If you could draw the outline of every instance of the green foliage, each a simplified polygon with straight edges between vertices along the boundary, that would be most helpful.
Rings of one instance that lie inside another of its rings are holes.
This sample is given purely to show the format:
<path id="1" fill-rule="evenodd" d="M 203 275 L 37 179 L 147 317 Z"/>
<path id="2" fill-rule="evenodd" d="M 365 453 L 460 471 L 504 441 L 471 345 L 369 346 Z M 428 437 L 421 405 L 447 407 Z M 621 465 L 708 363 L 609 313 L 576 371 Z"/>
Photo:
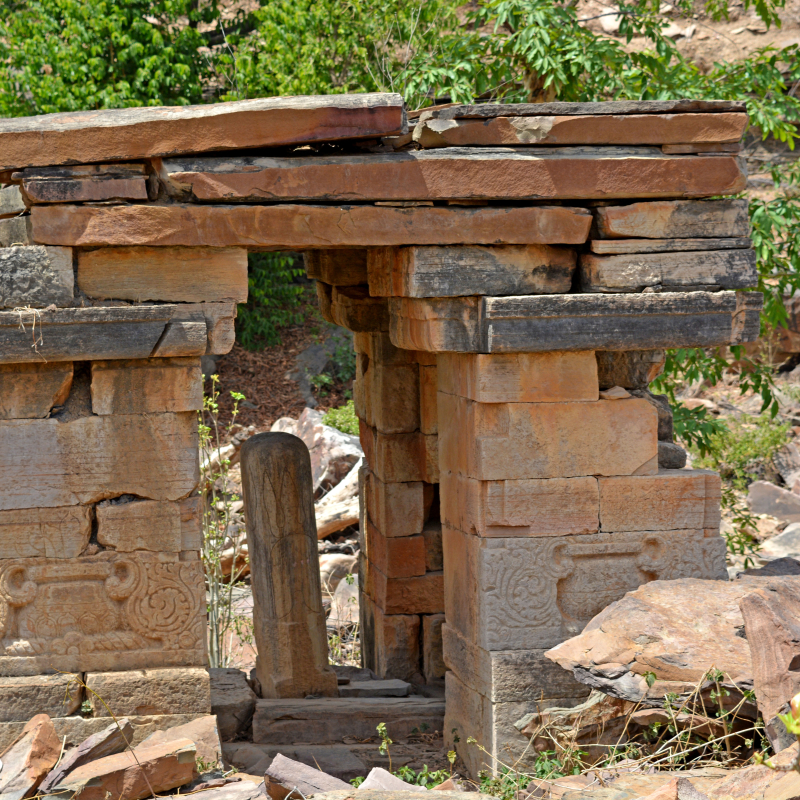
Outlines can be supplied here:
<path id="1" fill-rule="evenodd" d="M 338 408 L 331 409 L 324 415 L 322 420 L 324 424 L 331 426 L 345 433 L 357 436 L 359 435 L 359 424 L 355 412 L 353 400 L 349 400 L 345 405 Z"/>
<path id="2" fill-rule="evenodd" d="M 398 768 L 394 773 L 395 776 L 408 783 L 424 787 L 435 786 L 449 779 L 450 775 L 449 771 L 444 769 L 440 770 L 430 770 L 425 763 L 420 771 L 416 771 L 405 765 Z"/>
<path id="3" fill-rule="evenodd" d="M 697 466 L 718 470 L 722 478 L 731 483 L 734 488 L 741 490 L 758 477 L 759 466 L 770 459 L 789 439 L 790 424 L 777 422 L 769 416 L 750 417 L 743 414 L 742 420 L 733 420 L 709 437 L 709 452 L 695 462 Z"/>
<path id="4" fill-rule="evenodd" d="M 245 349 L 254 350 L 280 343 L 279 329 L 286 326 L 301 323 L 304 317 L 301 305 L 304 286 L 296 281 L 306 273 L 295 253 L 250 253 L 248 260 L 248 282 L 249 294 L 247 304 L 239 304 L 236 325 L 236 339 Z"/>
<path id="5" fill-rule="evenodd" d="M 199 49 L 205 42 L 197 27 L 199 23 L 207 23 L 216 17 L 216 0 L 201 5 L 191 0 L 126 0 L 122 4 L 111 0 L 0 0 L 0 116 L 15 116 L 90 109 L 164 105 L 183 105 L 201 102 L 206 63 Z"/>
<path id="6" fill-rule="evenodd" d="M 440 31 L 456 25 L 455 4 L 450 0 L 271 0 L 253 12 L 250 23 L 255 28 L 249 36 L 230 35 L 230 41 L 236 49 L 218 57 L 215 63 L 229 90 L 225 100 L 260 96 L 387 91 L 408 92 L 416 65 L 413 56 L 417 51 L 434 52 Z"/>

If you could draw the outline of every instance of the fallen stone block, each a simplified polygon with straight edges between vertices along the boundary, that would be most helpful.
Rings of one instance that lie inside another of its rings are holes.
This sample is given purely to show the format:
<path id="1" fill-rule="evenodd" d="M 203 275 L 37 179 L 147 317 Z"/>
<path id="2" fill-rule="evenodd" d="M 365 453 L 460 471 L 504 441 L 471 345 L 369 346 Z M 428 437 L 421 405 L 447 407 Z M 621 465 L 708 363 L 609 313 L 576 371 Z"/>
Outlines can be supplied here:
<path id="1" fill-rule="evenodd" d="M 278 753 L 273 759 L 265 774 L 265 781 L 267 793 L 273 800 L 282 800 L 293 791 L 297 790 L 306 796 L 339 789 L 344 789 L 349 786 L 343 781 L 299 762 L 292 760 Z"/>
<path id="2" fill-rule="evenodd" d="M 39 788 L 39 793 L 45 795 L 63 780 L 70 772 L 79 767 L 101 758 L 121 752 L 129 746 L 133 746 L 133 727 L 127 718 L 123 718 L 113 722 L 106 728 L 91 735 L 78 745 L 67 752 L 57 765 L 46 777 Z"/>
<path id="3" fill-rule="evenodd" d="M 800 496 L 767 481 L 756 481 L 750 484 L 748 491 L 748 504 L 752 512 L 756 514 L 766 514 L 791 523 L 800 522 Z"/>
<path id="4" fill-rule="evenodd" d="M 413 696 L 402 698 L 328 698 L 285 700 L 259 700 L 256 707 L 253 732 L 255 743 L 276 744 L 289 740 L 298 743 L 317 744 L 340 743 L 343 737 L 352 736 L 361 739 L 377 738 L 376 727 L 381 722 L 385 723 L 389 734 L 395 740 L 407 738 L 413 729 L 419 730 L 424 723 L 430 732 L 443 730 L 444 700 Z"/>
<path id="5" fill-rule="evenodd" d="M 231 741 L 248 728 L 251 722 L 257 697 L 248 683 L 244 672 L 238 669 L 224 668 L 209 668 L 210 685 L 211 713 L 216 716 L 220 737 L 224 741 Z"/>
<path id="6" fill-rule="evenodd" d="M 362 790 L 414 791 L 419 793 L 420 789 L 417 786 L 407 783 L 381 767 L 373 767 L 363 782 L 357 789 Z"/>
<path id="7" fill-rule="evenodd" d="M 100 415 L 195 411 L 202 408 L 202 374 L 200 358 L 160 358 L 156 359 L 117 361 L 94 361 L 91 366 L 92 412 Z"/>
<path id="8" fill-rule="evenodd" d="M 74 797 L 83 800 L 105 800 L 107 795 L 134 800 L 147 797 L 153 792 L 165 792 L 190 782 L 197 774 L 195 762 L 195 744 L 190 739 L 179 739 L 173 742 L 145 747 L 140 746 L 135 749 L 135 754 L 129 750 L 102 758 L 76 768 L 52 789 L 55 796 Z"/>
<path id="9" fill-rule="evenodd" d="M 764 558 L 786 561 L 796 558 L 800 558 L 800 523 L 794 521 L 782 531 L 761 544 L 759 548 L 759 555 Z M 769 564 L 764 569 L 770 566 Z"/>
<path id="10" fill-rule="evenodd" d="M 171 743 L 186 739 L 192 741 L 195 745 L 197 761 L 202 761 L 205 766 L 205 770 L 219 768 L 222 762 L 222 746 L 216 716 L 212 715 L 203 715 L 182 724 L 162 730 L 157 730 L 151 733 L 137 745 L 137 750 L 143 748 Z"/>
<path id="11" fill-rule="evenodd" d="M 37 714 L 24 726 L 18 739 L 0 754 L 3 768 L 0 774 L 0 796 L 5 800 L 21 800 L 34 795 L 39 785 L 57 762 L 61 751 L 61 743 L 47 714 Z"/>
<path id="12" fill-rule="evenodd" d="M 88 689 L 87 698 L 96 716 L 105 716 L 109 710 L 116 716 L 138 716 L 179 714 L 201 714 L 210 712 L 210 684 L 208 672 L 205 668 L 184 667 L 171 669 L 144 669 L 114 672 L 99 672 L 87 674 L 85 680 Z"/>
<path id="13" fill-rule="evenodd" d="M 46 418 L 54 407 L 62 405 L 66 402 L 73 380 L 73 362 L 57 362 L 50 364 L 8 364 L 0 365 L 0 420 Z"/>

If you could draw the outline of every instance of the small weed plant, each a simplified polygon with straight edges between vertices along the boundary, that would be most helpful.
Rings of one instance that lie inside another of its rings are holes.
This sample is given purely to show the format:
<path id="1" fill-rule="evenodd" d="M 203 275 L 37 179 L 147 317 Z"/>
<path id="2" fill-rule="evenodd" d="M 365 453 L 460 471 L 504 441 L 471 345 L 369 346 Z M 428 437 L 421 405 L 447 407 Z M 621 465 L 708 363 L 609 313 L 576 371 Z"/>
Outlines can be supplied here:
<path id="1" fill-rule="evenodd" d="M 358 419 L 356 415 L 353 400 L 349 400 L 341 407 L 329 410 L 323 417 L 323 423 L 339 430 L 345 433 L 357 436 L 359 435 L 359 426 Z"/>
<path id="2" fill-rule="evenodd" d="M 235 640 L 252 642 L 252 620 L 236 611 L 236 600 L 244 586 L 243 578 L 247 565 L 247 557 L 240 557 L 245 541 L 245 531 L 232 523 L 232 507 L 240 498 L 233 490 L 230 475 L 230 460 L 223 442 L 235 423 L 239 405 L 245 398 L 241 393 L 231 392 L 234 403 L 229 422 L 224 426 L 220 421 L 218 375 L 212 375 L 208 380 L 210 389 L 204 396 L 203 407 L 199 414 L 199 429 L 201 473 L 202 529 L 203 538 L 201 556 L 205 574 L 207 599 L 209 667 L 229 667 L 235 654 L 233 644 Z M 226 556 L 232 557 L 232 565 L 226 565 Z"/>

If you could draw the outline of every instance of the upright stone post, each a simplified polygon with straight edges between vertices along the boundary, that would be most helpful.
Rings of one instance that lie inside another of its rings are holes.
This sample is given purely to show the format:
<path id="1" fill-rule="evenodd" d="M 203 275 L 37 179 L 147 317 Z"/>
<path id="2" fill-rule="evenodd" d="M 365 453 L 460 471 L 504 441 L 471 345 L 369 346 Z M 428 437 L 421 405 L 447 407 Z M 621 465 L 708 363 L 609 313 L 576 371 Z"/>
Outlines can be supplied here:
<path id="1" fill-rule="evenodd" d="M 324 612 L 322 607 L 310 458 L 306 445 L 298 437 L 285 433 L 273 432 L 255 435 L 242 446 L 241 470 L 254 603 L 254 633 L 257 650 L 256 672 L 265 698 L 297 698 L 309 695 L 337 696 L 337 676 L 329 665 Z"/>

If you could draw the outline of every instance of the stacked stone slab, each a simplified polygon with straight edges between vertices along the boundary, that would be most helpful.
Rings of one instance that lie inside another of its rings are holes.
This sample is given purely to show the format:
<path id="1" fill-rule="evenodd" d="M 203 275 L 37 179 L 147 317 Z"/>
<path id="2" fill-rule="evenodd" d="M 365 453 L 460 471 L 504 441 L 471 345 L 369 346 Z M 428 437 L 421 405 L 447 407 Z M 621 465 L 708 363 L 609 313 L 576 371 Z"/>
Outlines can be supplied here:
<path id="1" fill-rule="evenodd" d="M 543 704 L 577 704 L 585 691 L 543 658 L 543 651 L 579 630 L 603 606 L 645 581 L 667 577 L 724 575 L 724 548 L 718 532 L 719 482 L 712 473 L 681 469 L 668 407 L 648 390 L 668 347 L 713 347 L 751 341 L 759 334 L 760 294 L 744 291 L 757 284 L 744 201 L 705 199 L 738 193 L 746 186 L 738 145 L 747 122 L 743 105 L 723 102 L 614 103 L 456 106 L 425 111 L 408 129 L 401 99 L 393 94 L 353 97 L 259 100 L 195 109 L 138 109 L 0 121 L 0 306 L 0 474 L 4 479 L 0 597 L 6 608 L 0 668 L 15 681 L 36 675 L 36 697 L 46 696 L 49 668 L 113 674 L 104 687 L 135 669 L 182 670 L 202 665 L 202 588 L 193 500 L 198 480 L 194 413 L 199 401 L 199 356 L 231 348 L 235 304 L 245 297 L 244 250 L 306 251 L 324 316 L 355 332 L 358 374 L 354 390 L 367 463 L 362 473 L 362 606 L 366 662 L 383 675 L 435 681 L 446 671 L 446 729 L 472 773 L 521 754 L 527 744 L 514 723 Z M 315 742 L 341 732 L 331 720 L 337 698 L 319 698 L 313 713 L 326 724 L 304 735 L 303 700 L 259 700 L 253 727 L 262 742 L 313 734 Z M 170 592 L 172 605 L 154 601 L 145 581 Z M 219 151 L 261 148 L 251 156 Z"/>

